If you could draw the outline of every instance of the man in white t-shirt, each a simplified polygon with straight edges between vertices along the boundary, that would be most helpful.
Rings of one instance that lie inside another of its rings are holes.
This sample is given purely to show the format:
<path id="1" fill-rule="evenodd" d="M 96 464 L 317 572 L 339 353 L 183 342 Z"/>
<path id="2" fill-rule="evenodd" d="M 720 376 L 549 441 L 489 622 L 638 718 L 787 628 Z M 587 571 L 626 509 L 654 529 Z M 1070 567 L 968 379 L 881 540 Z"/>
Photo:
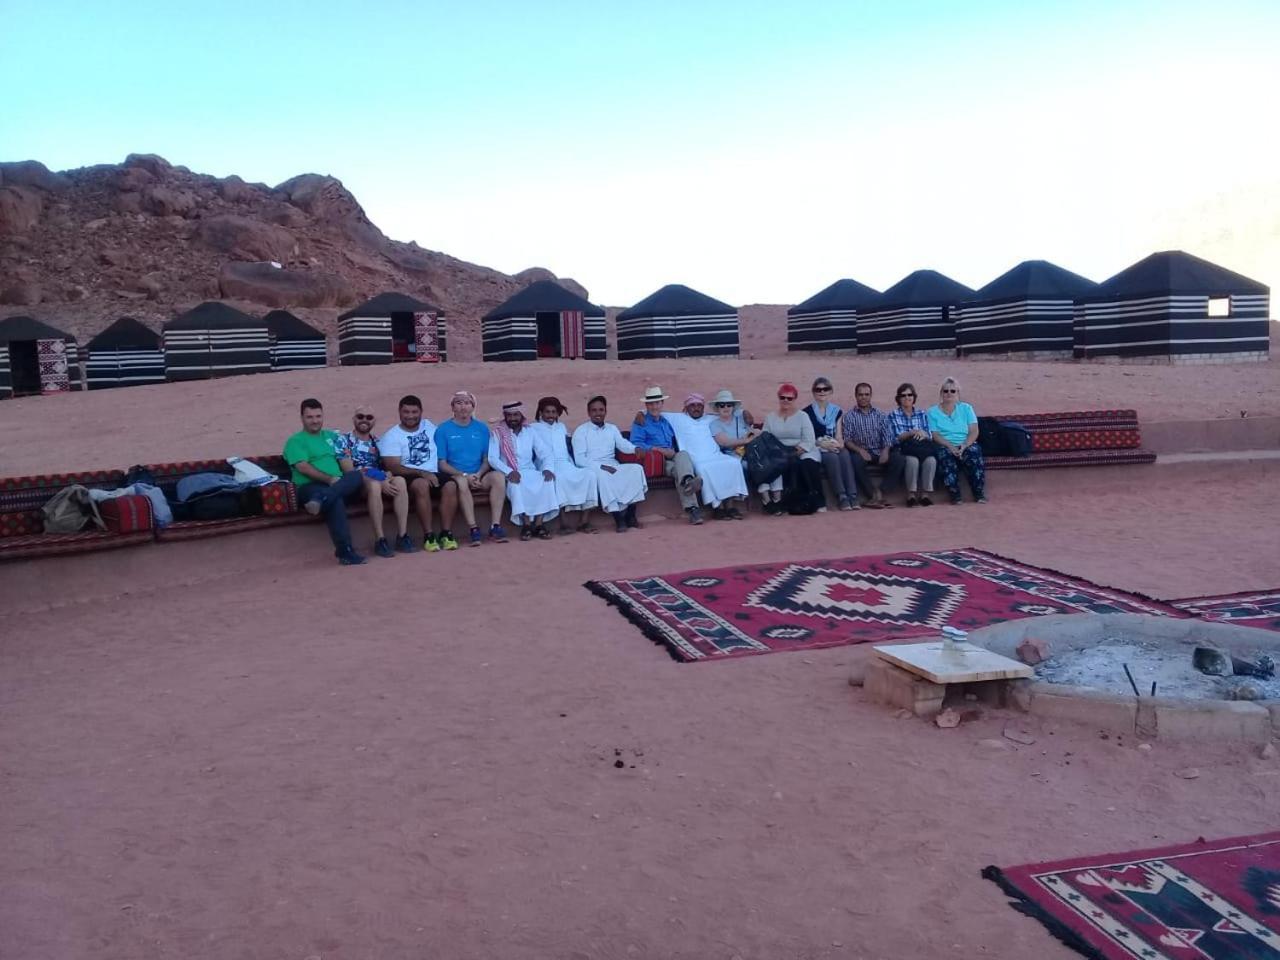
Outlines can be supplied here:
<path id="1" fill-rule="evenodd" d="M 443 542 L 433 529 L 431 491 L 439 485 L 437 452 L 434 440 L 435 426 L 430 420 L 422 417 L 422 402 L 417 396 L 407 395 L 401 399 L 398 407 L 399 423 L 388 430 L 378 441 L 383 463 L 388 472 L 405 479 L 424 533 L 424 549 L 430 552 L 457 548 L 456 542 Z"/>

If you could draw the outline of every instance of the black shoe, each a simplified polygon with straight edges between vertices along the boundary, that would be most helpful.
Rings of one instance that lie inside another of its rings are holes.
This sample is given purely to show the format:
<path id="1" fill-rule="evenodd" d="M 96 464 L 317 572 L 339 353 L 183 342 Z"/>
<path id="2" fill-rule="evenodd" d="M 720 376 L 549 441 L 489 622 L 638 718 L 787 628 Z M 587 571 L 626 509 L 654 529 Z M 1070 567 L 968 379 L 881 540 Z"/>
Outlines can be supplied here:
<path id="1" fill-rule="evenodd" d="M 700 508 L 696 506 L 686 509 L 689 516 L 689 521 L 691 525 L 702 525 L 703 521 Z"/>
<path id="2" fill-rule="evenodd" d="M 640 526 L 637 517 L 635 504 L 629 504 L 623 512 L 624 520 L 627 527 L 632 528 L 639 528 Z"/>
<path id="3" fill-rule="evenodd" d="M 377 540 L 374 547 L 374 551 L 376 555 L 382 558 L 392 558 L 396 555 L 385 537 Z"/>
<path id="4" fill-rule="evenodd" d="M 627 530 L 627 526 L 624 511 L 620 511 L 611 515 L 614 517 L 616 528 L 616 532 L 621 533 L 625 533 Z"/>
<path id="5" fill-rule="evenodd" d="M 345 566 L 350 565 L 363 565 L 367 560 L 361 555 L 356 552 L 350 547 L 346 547 L 336 552 L 338 563 Z"/>
<path id="6" fill-rule="evenodd" d="M 933 502 L 930 497 L 926 496 L 921 496 L 918 501 L 920 506 L 927 507 L 933 505 Z"/>

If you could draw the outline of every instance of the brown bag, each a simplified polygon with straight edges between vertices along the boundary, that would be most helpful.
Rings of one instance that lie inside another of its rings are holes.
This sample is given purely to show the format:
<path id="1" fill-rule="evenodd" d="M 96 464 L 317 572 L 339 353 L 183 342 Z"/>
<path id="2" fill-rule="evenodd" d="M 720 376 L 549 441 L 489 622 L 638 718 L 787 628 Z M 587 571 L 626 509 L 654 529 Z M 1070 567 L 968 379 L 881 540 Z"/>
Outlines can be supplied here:
<path id="1" fill-rule="evenodd" d="M 74 484 L 62 489 L 45 503 L 42 509 L 45 533 L 72 533 L 79 532 L 89 525 L 93 525 L 100 529 L 106 528 L 96 505 L 90 496 L 88 489 L 82 485 Z"/>

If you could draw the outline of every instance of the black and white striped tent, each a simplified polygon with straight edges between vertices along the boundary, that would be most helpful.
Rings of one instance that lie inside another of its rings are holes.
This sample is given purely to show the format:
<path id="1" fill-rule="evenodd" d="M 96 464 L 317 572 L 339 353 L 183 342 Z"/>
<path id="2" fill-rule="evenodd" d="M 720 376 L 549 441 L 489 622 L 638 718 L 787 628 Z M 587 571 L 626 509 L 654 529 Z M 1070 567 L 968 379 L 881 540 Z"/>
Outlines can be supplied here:
<path id="1" fill-rule="evenodd" d="M 403 361 L 442 362 L 447 360 L 445 317 L 443 309 L 403 294 L 388 292 L 378 295 L 338 317 L 339 363 L 343 365 L 381 364 Z"/>
<path id="2" fill-rule="evenodd" d="M 165 324 L 163 328 L 163 340 L 167 380 L 181 381 L 266 372 L 270 371 L 270 340 L 265 322 L 220 302 L 206 301 Z"/>
<path id="3" fill-rule="evenodd" d="M 165 356 L 160 335 L 133 317 L 121 317 L 88 342 L 86 348 L 85 372 L 87 389 L 92 390 L 166 382 Z"/>
<path id="4" fill-rule="evenodd" d="M 83 389 L 83 381 L 76 340 L 73 336 L 28 316 L 13 316 L 0 321 L 0 399 L 23 395 L 50 394 Z"/>
<path id="5" fill-rule="evenodd" d="M 550 357 L 606 359 L 606 314 L 604 309 L 594 305 L 551 280 L 540 280 L 531 284 L 485 315 L 482 321 L 483 359 L 487 361 L 513 361 Z"/>
<path id="6" fill-rule="evenodd" d="M 739 352 L 738 314 L 735 308 L 683 285 L 674 284 L 665 286 L 616 316 L 618 359 L 715 356 L 737 356 Z"/>
<path id="7" fill-rule="evenodd" d="M 957 352 L 958 356 L 1010 354 L 1042 359 L 1071 358 L 1073 345 L 1073 316 L 1076 300 L 1098 289 L 1095 282 L 1044 260 L 1030 260 L 1019 264 L 978 290 L 974 297 L 960 305 L 956 326 Z"/>
<path id="8" fill-rule="evenodd" d="M 1096 290 L 1077 301 L 1074 326 L 1074 355 L 1078 358 L 1161 358 L 1191 362 L 1215 359 L 1267 359 L 1269 348 L 1269 287 L 1183 251 L 1166 251 L 1152 254 L 1100 284 Z"/>
<path id="9" fill-rule="evenodd" d="M 859 311 L 857 321 L 858 353 L 890 353 L 923 356 L 954 355 L 956 343 L 955 326 L 957 305 L 975 294 L 972 289 L 934 270 L 918 270 L 908 275 L 884 292 L 875 304 Z"/>
<path id="10" fill-rule="evenodd" d="M 854 350 L 857 346 L 857 333 L 856 322 L 859 310 L 867 308 L 878 301 L 881 294 L 872 288 L 851 279 L 841 279 L 787 311 L 787 340 L 789 352 L 805 351 Z"/>
<path id="11" fill-rule="evenodd" d="M 262 317 L 269 333 L 271 370 L 278 371 L 324 367 L 327 363 L 327 342 L 323 332 L 285 310 L 273 310 Z"/>

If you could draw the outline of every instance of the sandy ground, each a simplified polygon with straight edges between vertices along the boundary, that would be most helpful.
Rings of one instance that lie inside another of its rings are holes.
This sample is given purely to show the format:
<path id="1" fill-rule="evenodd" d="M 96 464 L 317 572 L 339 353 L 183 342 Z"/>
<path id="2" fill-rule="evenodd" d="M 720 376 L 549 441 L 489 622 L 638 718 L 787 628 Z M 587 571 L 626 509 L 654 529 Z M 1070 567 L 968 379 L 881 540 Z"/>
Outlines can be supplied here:
<path id="1" fill-rule="evenodd" d="M 1213 476 L 1153 466 L 1114 490 L 1054 480 L 1004 497 L 994 474 L 992 504 L 707 524 L 654 523 L 622 538 L 610 533 L 336 567 L 318 525 L 0 567 L 0 757 L 0 958 L 575 958 L 1074 957 L 977 874 L 984 867 L 1275 829 L 1280 764 L 1243 748 L 1157 744 L 1150 752 L 1086 726 L 1039 725 L 1035 744 L 992 747 L 1009 715 L 994 710 L 946 732 L 870 704 L 845 681 L 867 650 L 855 647 L 680 665 L 579 584 L 585 580 L 747 562 L 972 545 L 1161 598 L 1280 586 L 1275 480 L 1236 466 Z M 459 381 L 495 399 L 510 368 L 341 370 L 0 404 L 0 425 L 42 441 L 4 449 L 5 474 L 58 460 L 70 466 L 273 448 L 292 423 L 296 395 L 313 391 L 341 410 L 363 393 L 384 406 L 413 386 L 438 407 Z M 1202 377 L 1154 368 L 1098 371 L 1120 401 L 1190 414 L 1227 416 L 1235 402 L 1276 405 L 1274 364 Z M 573 408 L 594 384 L 634 398 L 652 370 L 673 390 L 726 383 L 754 398 L 815 363 L 606 366 L 585 386 L 560 365 L 538 366 L 516 386 L 528 398 L 555 383 Z M 1088 404 L 1095 381 L 1071 383 L 1069 369 L 965 366 L 971 397 L 984 406 L 1050 409 Z M 885 393 L 909 366 L 833 361 L 842 389 L 866 370 Z M 943 366 L 910 364 L 917 381 L 935 381 Z"/>
<path id="2" fill-rule="evenodd" d="M 503 401 L 520 398 L 530 405 L 543 395 L 557 395 L 571 409 L 566 419 L 570 425 L 584 421 L 586 399 L 599 392 L 610 398 L 613 418 L 625 422 L 635 414 L 646 385 L 656 381 L 668 391 L 677 410 L 690 390 L 710 396 L 721 387 L 731 388 L 760 419 L 772 408 L 779 381 L 796 382 L 807 403 L 809 386 L 819 373 L 834 380 L 840 405 L 851 403 L 855 382 L 872 382 L 880 405 L 888 406 L 900 381 L 915 382 L 923 403 L 935 403 L 940 379 L 951 374 L 961 381 L 962 395 L 983 415 L 1124 407 L 1136 408 L 1144 421 L 1197 421 L 1280 415 L 1280 362 L 1183 367 L 942 360 L 874 360 L 866 357 L 798 356 L 769 360 L 603 361 L 545 361 L 511 364 L 396 365 L 368 368 L 329 367 L 325 369 L 12 400 L 0 403 L 0 435 L 28 437 L 28 442 L 9 442 L 0 447 L 0 475 L 107 467 L 180 459 L 264 454 L 280 450 L 285 436 L 297 428 L 299 400 L 312 395 L 325 403 L 331 426 L 349 430 L 351 409 L 360 402 L 374 404 L 382 430 L 394 423 L 399 396 L 413 392 L 424 400 L 427 416 L 438 422 L 449 416 L 448 399 L 455 389 L 468 388 L 480 398 L 479 416 L 497 417 Z"/>

